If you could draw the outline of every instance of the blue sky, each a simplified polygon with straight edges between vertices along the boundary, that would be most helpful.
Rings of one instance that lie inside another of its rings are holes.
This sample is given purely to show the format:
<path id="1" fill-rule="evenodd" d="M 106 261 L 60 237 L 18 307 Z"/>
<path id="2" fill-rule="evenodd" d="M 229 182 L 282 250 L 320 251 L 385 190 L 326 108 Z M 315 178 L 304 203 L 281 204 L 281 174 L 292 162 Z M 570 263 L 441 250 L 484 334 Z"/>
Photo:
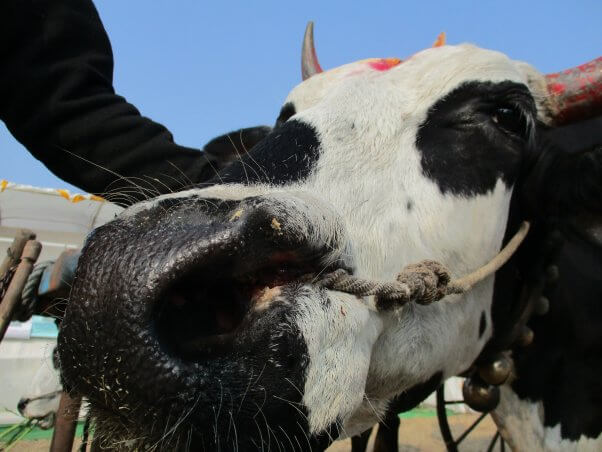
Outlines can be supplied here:
<path id="1" fill-rule="evenodd" d="M 402 58 L 430 45 L 441 31 L 446 31 L 449 44 L 468 42 L 504 52 L 513 58 L 527 61 L 543 72 L 553 72 L 588 61 L 602 55 L 602 0 L 550 1 L 471 1 L 457 0 L 452 2 L 364 1 L 248 1 L 244 2 L 185 0 L 169 1 L 129 0 L 96 0 L 96 5 L 112 43 L 115 60 L 115 86 L 117 91 L 140 109 L 143 114 L 168 126 L 178 143 L 199 148 L 212 137 L 239 127 L 273 123 L 283 100 L 292 87 L 300 82 L 300 49 L 303 32 L 308 20 L 315 20 L 316 47 L 321 64 L 325 69 L 363 58 L 396 56 Z M 2 124 L 0 128 L 1 179 L 38 186 L 71 188 L 68 184 L 55 177 L 12 138 Z"/>

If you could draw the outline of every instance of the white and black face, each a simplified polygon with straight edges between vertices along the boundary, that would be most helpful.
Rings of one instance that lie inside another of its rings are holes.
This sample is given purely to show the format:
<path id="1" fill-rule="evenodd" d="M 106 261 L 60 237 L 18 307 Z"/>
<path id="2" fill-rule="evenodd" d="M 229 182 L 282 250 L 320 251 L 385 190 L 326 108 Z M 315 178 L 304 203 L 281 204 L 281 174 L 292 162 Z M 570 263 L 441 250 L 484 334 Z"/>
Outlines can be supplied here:
<path id="1" fill-rule="evenodd" d="M 332 436 L 357 434 L 376 421 L 392 396 L 417 387 L 427 395 L 442 379 L 468 369 L 491 334 L 492 278 L 481 283 L 458 302 L 371 311 L 357 297 L 317 287 L 315 276 L 342 266 L 363 277 L 391 280 L 404 265 L 424 259 L 440 260 L 455 277 L 470 272 L 488 261 L 500 248 L 506 228 L 513 185 L 529 150 L 537 108 L 528 82 L 535 72 L 499 53 L 465 45 L 428 49 L 403 60 L 365 60 L 315 75 L 296 87 L 288 96 L 274 130 L 249 153 L 220 173 L 212 186 L 169 195 L 136 205 L 91 235 L 85 247 L 59 343 L 65 381 L 88 397 L 103 429 L 116 437 L 146 441 L 182 441 L 209 448 L 260 448 L 272 442 L 299 449 L 318 446 Z"/>

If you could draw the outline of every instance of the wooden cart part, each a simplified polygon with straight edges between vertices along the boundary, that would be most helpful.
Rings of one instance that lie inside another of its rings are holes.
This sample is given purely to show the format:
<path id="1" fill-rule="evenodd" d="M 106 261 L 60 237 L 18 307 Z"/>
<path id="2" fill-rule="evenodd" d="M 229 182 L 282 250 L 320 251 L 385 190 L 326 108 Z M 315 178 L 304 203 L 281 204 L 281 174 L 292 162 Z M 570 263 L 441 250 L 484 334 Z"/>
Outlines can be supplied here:
<path id="1" fill-rule="evenodd" d="M 24 287 L 36 261 L 40 254 L 41 250 L 41 244 L 34 240 L 28 240 L 23 247 L 23 251 L 20 257 L 20 261 L 10 282 L 5 294 L 0 303 L 0 342 L 4 337 L 5 333 L 14 314 L 21 300 L 21 294 Z"/>
<path id="2" fill-rule="evenodd" d="M 71 452 L 73 446 L 76 430 L 78 417 L 82 400 L 81 397 L 72 397 L 65 391 L 63 391 L 60 401 L 55 423 L 53 435 L 50 447 L 50 452 Z"/>

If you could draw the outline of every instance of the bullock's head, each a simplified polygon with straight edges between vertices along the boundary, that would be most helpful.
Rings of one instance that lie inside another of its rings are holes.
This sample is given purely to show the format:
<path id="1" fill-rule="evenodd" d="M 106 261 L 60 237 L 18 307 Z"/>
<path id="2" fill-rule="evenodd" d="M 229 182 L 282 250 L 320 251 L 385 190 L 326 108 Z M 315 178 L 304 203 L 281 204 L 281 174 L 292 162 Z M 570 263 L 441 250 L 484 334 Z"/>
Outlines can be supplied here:
<path id="1" fill-rule="evenodd" d="M 357 433 L 372 424 L 392 396 L 418 386 L 427 393 L 443 379 L 468 368 L 491 335 L 492 277 L 467 294 L 429 306 L 410 305 L 374 313 L 354 296 L 320 288 L 314 283 L 320 275 L 341 267 L 367 278 L 391 279 L 404 265 L 427 258 L 439 260 L 457 277 L 482 265 L 500 249 L 506 228 L 514 186 L 536 153 L 536 123 L 558 116 L 550 104 L 544 77 L 526 64 L 513 61 L 502 54 L 468 45 L 434 47 L 405 59 L 369 59 L 317 74 L 317 61 L 304 60 L 304 74 L 309 77 L 288 95 L 273 131 L 251 151 L 216 175 L 212 186 L 164 196 L 132 206 L 117 219 L 93 232 L 85 246 L 59 341 L 64 382 L 88 398 L 97 418 L 97 431 L 114 444 L 231 449 L 282 447 L 286 450 L 309 449 L 340 435 Z"/>

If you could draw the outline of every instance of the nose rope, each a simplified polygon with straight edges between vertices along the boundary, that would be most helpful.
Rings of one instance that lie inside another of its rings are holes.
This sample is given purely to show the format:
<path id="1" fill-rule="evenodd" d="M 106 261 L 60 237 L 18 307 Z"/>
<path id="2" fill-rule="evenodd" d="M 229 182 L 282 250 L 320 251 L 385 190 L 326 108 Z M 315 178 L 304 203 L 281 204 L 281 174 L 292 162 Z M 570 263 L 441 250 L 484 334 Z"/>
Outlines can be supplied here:
<path id="1" fill-rule="evenodd" d="M 525 221 L 504 248 L 491 260 L 471 273 L 460 278 L 451 280 L 449 272 L 441 263 L 431 260 L 427 260 L 406 266 L 398 275 L 395 281 L 390 282 L 359 278 L 349 274 L 345 269 L 339 269 L 324 276 L 317 284 L 328 289 L 340 291 L 362 297 L 374 295 L 379 303 L 386 302 L 392 303 L 396 306 L 400 306 L 410 302 L 415 302 L 419 304 L 429 304 L 442 298 L 447 295 L 464 293 L 468 291 L 477 283 L 494 273 L 509 260 L 516 251 L 525 238 L 530 228 L 530 223 Z"/>

